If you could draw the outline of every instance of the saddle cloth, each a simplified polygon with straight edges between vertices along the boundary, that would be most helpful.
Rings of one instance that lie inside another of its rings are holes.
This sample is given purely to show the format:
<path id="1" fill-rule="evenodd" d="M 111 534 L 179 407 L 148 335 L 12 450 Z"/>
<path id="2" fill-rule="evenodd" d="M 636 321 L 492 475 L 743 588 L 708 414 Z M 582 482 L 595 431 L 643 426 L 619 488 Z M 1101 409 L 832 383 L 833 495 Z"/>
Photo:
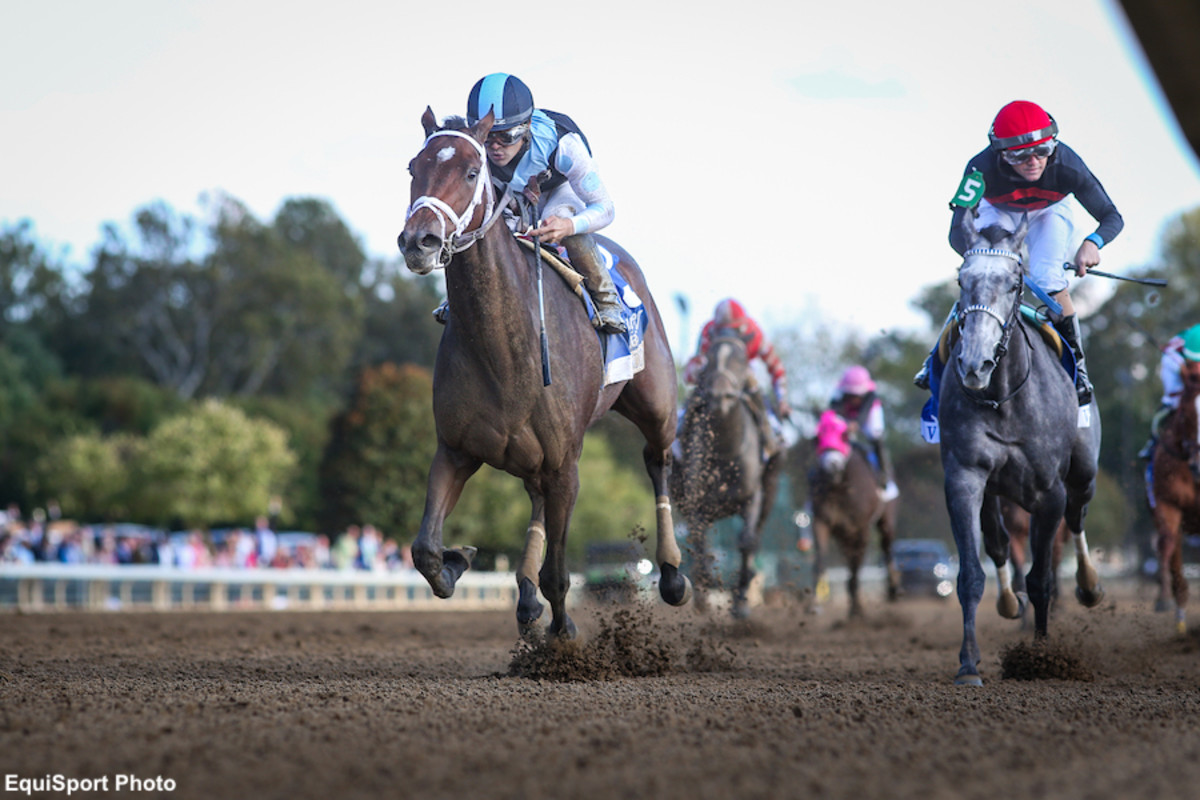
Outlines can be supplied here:
<path id="1" fill-rule="evenodd" d="M 643 302 L 629 283 L 615 268 L 616 260 L 604 246 L 597 242 L 621 303 L 621 316 L 626 328 L 624 333 L 608 334 L 596 331 L 601 343 L 603 356 L 604 385 L 630 380 L 645 367 L 644 334 L 649 322 Z M 546 263 L 552 266 L 582 302 L 591 321 L 595 316 L 595 305 L 583 285 L 585 279 L 569 265 L 564 248 L 542 244 L 542 256 Z M 531 238 L 518 236 L 518 241 L 532 251 L 535 245 Z"/>
<path id="2" fill-rule="evenodd" d="M 940 442 L 940 429 L 938 411 L 941 378 L 949 355 L 958 338 L 959 327 L 951 321 L 944 329 L 937 344 L 931 353 L 930 374 L 929 380 L 931 396 L 924 405 L 920 414 L 921 435 L 927 443 L 936 443 Z M 1021 323 L 1035 328 L 1049 347 L 1054 350 L 1067 374 L 1073 383 L 1075 379 L 1075 359 L 1070 347 L 1065 345 L 1053 326 L 1041 320 L 1033 308 L 1021 305 Z M 1080 408 L 1079 427 L 1089 427 L 1090 417 Z"/>

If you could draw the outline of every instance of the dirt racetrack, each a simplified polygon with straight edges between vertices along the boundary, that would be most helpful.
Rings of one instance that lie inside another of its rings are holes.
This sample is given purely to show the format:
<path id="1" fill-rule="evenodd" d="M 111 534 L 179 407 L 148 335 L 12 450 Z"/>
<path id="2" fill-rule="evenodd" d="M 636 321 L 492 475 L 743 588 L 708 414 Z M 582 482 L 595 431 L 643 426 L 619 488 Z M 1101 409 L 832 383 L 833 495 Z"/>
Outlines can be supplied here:
<path id="1" fill-rule="evenodd" d="M 1195 798 L 1200 796 L 1200 637 L 1176 637 L 1169 614 L 1153 614 L 1150 588 L 1112 585 L 1104 604 L 1088 612 L 1070 600 L 1052 621 L 1051 645 L 1037 680 L 1002 678 L 1001 654 L 1028 653 L 1032 636 L 995 612 L 992 578 L 979 616 L 985 686 L 973 689 L 952 686 L 961 633 L 957 601 L 868 599 L 866 621 L 847 624 L 844 600 L 811 617 L 791 597 L 776 597 L 747 623 L 667 607 L 575 609 L 575 618 L 588 643 L 563 654 L 540 648 L 516 650 L 516 626 L 510 613 L 278 612 L 5 615 L 0 618 L 0 771 L 6 778 L 4 798 L 27 796 L 21 780 L 106 779 L 109 791 L 76 791 L 71 797 L 274 798 L 856 798 Z M 66 790 L 30 796 L 66 797 Z M 143 782 L 130 792 L 127 775 Z"/>

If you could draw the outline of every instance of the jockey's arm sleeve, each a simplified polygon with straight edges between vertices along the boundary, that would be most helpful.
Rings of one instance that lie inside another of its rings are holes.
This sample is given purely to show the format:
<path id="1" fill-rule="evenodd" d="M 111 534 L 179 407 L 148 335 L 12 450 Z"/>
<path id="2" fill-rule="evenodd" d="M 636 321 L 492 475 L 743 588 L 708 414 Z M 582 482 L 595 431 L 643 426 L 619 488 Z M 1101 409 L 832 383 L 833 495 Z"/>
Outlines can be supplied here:
<path id="1" fill-rule="evenodd" d="M 560 139 L 555 167 L 566 176 L 574 192 L 588 205 L 571 219 L 576 234 L 591 233 L 608 226 L 614 219 L 615 209 L 609 193 L 596 168 L 595 162 L 578 134 L 570 133 Z"/>

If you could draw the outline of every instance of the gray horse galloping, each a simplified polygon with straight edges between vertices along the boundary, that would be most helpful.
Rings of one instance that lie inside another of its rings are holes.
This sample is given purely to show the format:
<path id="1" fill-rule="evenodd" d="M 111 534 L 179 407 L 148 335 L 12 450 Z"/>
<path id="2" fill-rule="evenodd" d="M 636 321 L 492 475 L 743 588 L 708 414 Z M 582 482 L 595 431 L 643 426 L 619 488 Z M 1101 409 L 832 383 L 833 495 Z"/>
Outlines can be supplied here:
<path id="1" fill-rule="evenodd" d="M 981 685 L 974 616 L 984 590 L 985 576 L 979 556 L 979 542 L 996 566 L 999 585 L 998 611 L 1003 617 L 1018 618 L 1025 600 L 1014 593 L 1009 562 L 1009 537 L 1001 520 L 1000 497 L 1008 498 L 1031 512 L 1030 548 L 1033 562 L 1026 582 L 1035 613 L 1035 638 L 1045 638 L 1054 577 L 1052 551 L 1056 531 L 1063 516 L 1074 538 L 1077 557 L 1077 599 L 1092 608 L 1104 597 L 1097 573 L 1090 560 L 1083 525 L 1087 504 L 1094 495 L 1101 430 L 1097 404 L 1079 408 L 1073 382 L 1053 351 L 1023 322 L 1020 307 L 1024 277 L 1026 219 L 1013 234 L 994 225 L 977 232 L 972 214 L 966 214 L 963 223 L 970 244 L 959 272 L 960 337 L 949 358 L 941 380 L 939 400 L 940 442 L 947 506 L 960 560 L 957 592 L 963 615 L 963 638 L 956 685 Z"/>

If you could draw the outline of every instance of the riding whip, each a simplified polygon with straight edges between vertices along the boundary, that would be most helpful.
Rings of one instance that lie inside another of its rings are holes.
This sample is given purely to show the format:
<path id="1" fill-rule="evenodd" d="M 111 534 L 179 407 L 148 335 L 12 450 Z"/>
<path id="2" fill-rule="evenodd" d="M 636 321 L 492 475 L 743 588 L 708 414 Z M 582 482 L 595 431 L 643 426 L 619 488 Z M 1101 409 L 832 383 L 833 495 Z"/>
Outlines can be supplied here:
<path id="1" fill-rule="evenodd" d="M 551 376 L 548 343 L 545 325 L 545 318 L 543 284 L 543 275 L 540 240 L 539 236 L 533 236 L 534 246 L 537 271 L 537 278 L 540 324 L 540 341 L 542 364 L 543 385 L 548 387 L 551 383 Z"/>
<path id="2" fill-rule="evenodd" d="M 1085 271 L 1091 275 L 1132 282 L 1147 285 L 1164 287 L 1168 285 L 1166 279 L 1148 278 L 1139 278 L 1119 275 L 1101 271 L 1089 267 Z M 1064 262 L 1063 269 L 1072 271 L 1076 270 L 1076 265 L 1069 262 Z"/>

